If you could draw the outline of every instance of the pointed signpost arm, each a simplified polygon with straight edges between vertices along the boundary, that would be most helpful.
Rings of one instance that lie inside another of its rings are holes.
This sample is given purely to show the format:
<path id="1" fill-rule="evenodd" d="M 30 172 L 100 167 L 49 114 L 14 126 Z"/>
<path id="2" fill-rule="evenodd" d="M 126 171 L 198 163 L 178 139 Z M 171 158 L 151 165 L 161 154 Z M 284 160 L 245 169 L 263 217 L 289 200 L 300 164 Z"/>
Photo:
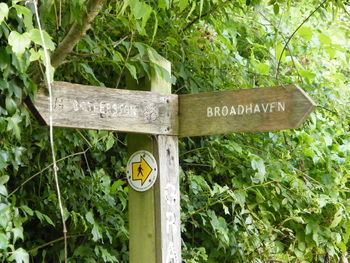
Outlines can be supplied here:
<path id="1" fill-rule="evenodd" d="M 179 161 L 178 152 L 178 141 L 177 136 L 159 135 L 151 136 L 136 134 L 128 134 L 128 143 L 127 141 L 129 155 L 139 150 L 146 150 L 150 152 L 154 155 L 158 165 L 158 176 L 156 184 L 150 189 L 145 192 L 137 192 L 130 188 L 129 197 L 129 227 L 130 237 L 129 241 L 130 263 L 181 263 L 180 212 L 179 179 L 179 174 L 178 165 Z M 138 84 L 134 81 L 128 79 L 128 89 L 136 89 L 142 87 L 153 92 L 171 94 L 171 84 L 166 82 L 163 77 L 156 73 L 152 77 L 151 81 L 147 85 Z M 170 72 L 170 63 L 164 59 L 158 62 L 159 66 L 163 67 Z"/>
<path id="2" fill-rule="evenodd" d="M 193 94 L 179 95 L 179 137 L 211 135 L 216 134 L 224 134 L 238 132 L 277 131 L 278 130 L 299 128 L 316 106 L 312 99 L 300 88 L 294 85 L 279 86 L 237 90 L 231 90 L 216 92 Z"/>

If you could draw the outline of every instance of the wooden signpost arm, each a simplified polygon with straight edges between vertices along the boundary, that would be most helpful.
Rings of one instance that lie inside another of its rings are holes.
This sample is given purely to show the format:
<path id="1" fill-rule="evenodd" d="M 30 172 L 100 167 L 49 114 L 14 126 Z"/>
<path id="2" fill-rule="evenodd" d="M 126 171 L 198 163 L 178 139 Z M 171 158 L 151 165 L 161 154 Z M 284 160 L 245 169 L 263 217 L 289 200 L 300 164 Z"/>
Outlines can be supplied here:
<path id="1" fill-rule="evenodd" d="M 129 227 L 130 237 L 129 241 L 130 263 L 181 263 L 180 212 L 179 179 L 179 174 L 178 165 L 179 161 L 178 152 L 178 143 L 177 136 L 159 135 L 151 136 L 136 134 L 128 134 L 128 143 L 127 141 L 129 155 L 139 150 L 146 150 L 150 152 L 154 155 L 158 165 L 158 176 L 156 184 L 150 189 L 144 192 L 137 192 L 130 188 L 129 195 Z M 155 73 L 148 85 L 141 85 L 129 80 L 128 85 L 128 89 L 136 89 L 139 87 L 148 88 L 150 91 L 160 93 L 171 93 L 171 84 L 166 82 L 163 77 Z M 170 62 L 163 60 L 157 63 L 170 72 Z"/>

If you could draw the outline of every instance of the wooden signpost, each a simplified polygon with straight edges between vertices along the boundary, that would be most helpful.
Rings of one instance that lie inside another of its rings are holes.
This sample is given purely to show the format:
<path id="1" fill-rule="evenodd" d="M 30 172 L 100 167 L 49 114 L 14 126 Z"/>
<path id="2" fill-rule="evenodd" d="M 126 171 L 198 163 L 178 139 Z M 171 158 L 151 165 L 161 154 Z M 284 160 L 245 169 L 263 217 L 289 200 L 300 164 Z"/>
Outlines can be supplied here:
<path id="1" fill-rule="evenodd" d="M 297 128 L 304 122 L 315 106 L 314 103 L 304 91 L 295 85 L 291 85 L 232 91 L 226 91 L 176 96 L 171 94 L 171 86 L 158 74 L 154 73 L 150 82 L 143 86 L 132 81 L 128 81 L 128 90 L 113 89 L 60 82 L 53 82 L 53 126 L 87 129 L 109 130 L 129 132 L 128 139 L 128 150 L 131 157 L 129 171 L 128 180 L 134 180 L 136 187 L 129 190 L 129 227 L 130 237 L 129 246 L 131 263 L 181 263 L 180 208 L 179 173 L 178 137 L 195 136 L 240 132 L 263 131 Z M 41 90 L 34 101 L 34 106 L 44 120 L 48 123 L 49 115 L 49 97 Z M 170 73 L 170 62 L 162 60 L 157 63 Z M 157 178 L 154 186 L 149 177 L 155 170 L 158 174 L 151 178 Z M 157 165 L 151 165 L 153 157 Z"/>
<path id="2" fill-rule="evenodd" d="M 298 128 L 305 120 L 316 105 L 302 89 L 294 85 L 286 85 L 284 86 L 268 87 L 260 88 L 206 93 L 183 95 L 179 95 L 179 133 L 180 137 L 220 134 L 240 132 L 269 131 Z"/>
<path id="3" fill-rule="evenodd" d="M 272 87 L 182 95 L 175 95 L 145 91 L 135 91 L 105 88 L 60 82 L 53 82 L 54 109 L 53 114 L 54 126 L 88 129 L 110 130 L 149 134 L 176 135 L 180 137 L 198 136 L 239 132 L 269 131 L 298 128 L 303 123 L 315 106 L 310 97 L 300 88 L 294 85 L 289 85 Z M 44 120 L 48 123 L 49 109 L 48 105 L 49 101 L 46 93 L 41 90 L 37 96 L 34 105 Z"/>

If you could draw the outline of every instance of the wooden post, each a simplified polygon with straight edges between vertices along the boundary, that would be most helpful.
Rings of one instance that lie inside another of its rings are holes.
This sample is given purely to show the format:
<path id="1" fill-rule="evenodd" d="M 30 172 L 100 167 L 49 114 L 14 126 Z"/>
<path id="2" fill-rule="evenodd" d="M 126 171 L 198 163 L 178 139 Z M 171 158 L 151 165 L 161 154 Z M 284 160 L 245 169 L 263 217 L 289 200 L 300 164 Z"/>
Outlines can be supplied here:
<path id="1" fill-rule="evenodd" d="M 177 136 L 159 135 L 151 136 L 136 134 L 128 134 L 128 149 L 129 155 L 139 150 L 146 150 L 153 153 L 158 165 L 158 176 L 156 184 L 150 189 L 145 192 L 137 192 L 130 188 L 129 195 L 129 228 L 130 236 L 129 243 L 130 263 L 181 263 L 180 212 L 179 179 L 179 173 L 178 140 Z M 171 84 L 165 81 L 163 77 L 155 71 L 150 82 L 137 85 L 135 81 L 128 81 L 128 89 L 147 89 L 153 92 L 171 94 Z M 164 59 L 156 63 L 165 69 L 170 73 L 171 66 L 169 62 Z"/>

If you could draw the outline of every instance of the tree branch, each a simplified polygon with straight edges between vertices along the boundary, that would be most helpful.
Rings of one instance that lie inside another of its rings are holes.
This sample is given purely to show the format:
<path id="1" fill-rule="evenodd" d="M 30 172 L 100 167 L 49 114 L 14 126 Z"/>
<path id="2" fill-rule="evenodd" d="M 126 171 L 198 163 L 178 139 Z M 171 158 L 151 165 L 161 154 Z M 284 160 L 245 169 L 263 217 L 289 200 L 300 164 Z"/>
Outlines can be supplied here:
<path id="1" fill-rule="evenodd" d="M 324 0 L 318 7 L 313 10 L 307 18 L 303 20 L 303 21 L 294 31 L 287 40 L 287 41 L 285 44 L 279 57 L 276 73 L 276 79 L 278 79 L 278 78 L 282 57 L 285 51 L 288 46 L 289 43 L 294 36 L 301 27 L 318 11 L 328 0 Z"/>
<path id="2" fill-rule="evenodd" d="M 73 49 L 78 42 L 84 37 L 86 33 L 90 28 L 93 21 L 102 8 L 103 4 L 105 0 L 89 0 L 87 3 L 87 11 L 82 19 L 82 23 L 74 22 L 71 27 L 64 39 L 60 42 L 58 46 L 54 52 L 51 57 L 51 65 L 55 68 L 62 64 L 64 60 Z"/>
<path id="3" fill-rule="evenodd" d="M 230 3 L 230 1 L 226 1 L 218 4 L 211 8 L 210 10 L 203 14 L 199 15 L 186 25 L 183 30 L 184 31 L 188 30 L 192 25 L 196 23 L 201 19 L 209 15 L 213 15 L 213 13 L 217 11 L 219 8 L 223 8 L 226 4 Z"/>

